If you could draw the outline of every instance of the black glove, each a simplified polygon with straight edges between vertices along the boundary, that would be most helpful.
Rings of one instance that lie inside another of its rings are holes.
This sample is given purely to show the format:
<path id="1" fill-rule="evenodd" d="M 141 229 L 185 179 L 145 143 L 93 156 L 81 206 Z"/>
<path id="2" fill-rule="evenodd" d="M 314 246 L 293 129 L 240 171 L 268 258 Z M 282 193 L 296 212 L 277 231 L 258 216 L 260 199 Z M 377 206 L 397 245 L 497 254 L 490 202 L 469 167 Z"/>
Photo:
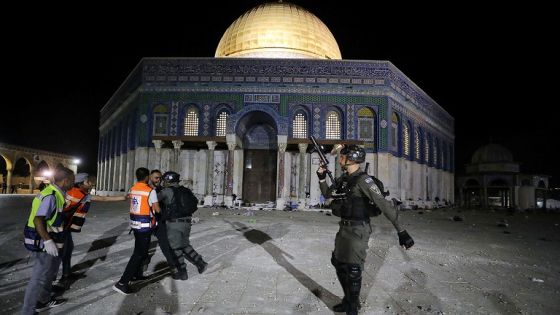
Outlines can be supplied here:
<path id="1" fill-rule="evenodd" d="M 402 246 L 403 246 L 407 249 L 408 249 L 414 245 L 414 241 L 413 240 L 407 232 L 406 230 L 401 231 L 403 232 L 398 232 L 399 241 L 399 245 Z"/>
<path id="2" fill-rule="evenodd" d="M 397 207 L 402 204 L 402 202 L 397 200 L 396 198 L 393 198 L 391 199 L 394 206 L 395 207 Z"/>
<path id="3" fill-rule="evenodd" d="M 326 171 L 323 171 L 321 174 L 317 169 L 317 172 L 316 172 L 319 179 L 320 180 L 324 180 L 326 177 Z"/>

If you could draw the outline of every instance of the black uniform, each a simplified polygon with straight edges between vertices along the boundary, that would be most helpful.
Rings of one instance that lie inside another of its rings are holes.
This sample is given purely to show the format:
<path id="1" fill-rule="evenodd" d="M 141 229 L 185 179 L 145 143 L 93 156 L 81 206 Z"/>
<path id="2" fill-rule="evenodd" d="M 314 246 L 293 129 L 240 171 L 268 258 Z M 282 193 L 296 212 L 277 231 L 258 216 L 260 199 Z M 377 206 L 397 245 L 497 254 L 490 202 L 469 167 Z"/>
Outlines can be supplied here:
<path id="1" fill-rule="evenodd" d="M 172 250 L 178 262 L 179 278 L 185 281 L 188 277 L 186 267 L 185 259 L 197 266 L 199 273 L 202 273 L 206 268 L 207 263 L 203 259 L 201 255 L 197 253 L 191 245 L 189 240 L 192 220 L 192 210 L 189 210 L 185 204 L 190 203 L 186 199 L 193 198 L 196 200 L 189 200 L 196 205 L 198 201 L 188 188 L 178 185 L 178 183 L 171 183 L 168 187 L 164 188 L 158 195 L 158 200 L 162 206 L 161 209 L 162 221 L 164 221 L 167 227 L 167 236 Z"/>
<path id="2" fill-rule="evenodd" d="M 335 239 L 335 247 L 332 255 L 331 262 L 336 269 L 338 278 L 344 291 L 344 298 L 342 304 L 337 305 L 336 311 L 346 311 L 350 314 L 356 314 L 359 307 L 359 298 L 363 266 L 365 261 L 368 247 L 368 242 L 372 229 L 369 216 L 375 215 L 375 211 L 380 211 L 391 221 L 397 232 L 402 231 L 398 222 L 398 213 L 392 202 L 385 199 L 379 188 L 371 177 L 365 173 L 358 170 L 350 174 L 345 174 L 336 179 L 336 183 L 329 188 L 324 179 L 320 180 L 320 189 L 325 198 L 332 198 L 336 190 L 345 194 L 345 198 L 333 201 L 331 205 L 334 213 L 339 212 L 341 219 L 339 223 L 339 229 Z"/>
<path id="3" fill-rule="evenodd" d="M 153 231 L 153 235 L 155 235 L 158 241 L 159 248 L 160 248 L 169 266 L 174 274 L 179 271 L 179 264 L 177 258 L 174 254 L 167 236 L 167 229 L 166 222 L 161 219 L 162 215 L 161 213 L 155 213 L 157 224 Z M 138 273 L 132 280 L 139 280 L 145 278 L 142 274 L 146 271 L 151 260 L 151 255 L 144 260 L 142 269 Z M 162 187 L 160 186 L 155 186 L 156 193 L 160 194 Z"/>

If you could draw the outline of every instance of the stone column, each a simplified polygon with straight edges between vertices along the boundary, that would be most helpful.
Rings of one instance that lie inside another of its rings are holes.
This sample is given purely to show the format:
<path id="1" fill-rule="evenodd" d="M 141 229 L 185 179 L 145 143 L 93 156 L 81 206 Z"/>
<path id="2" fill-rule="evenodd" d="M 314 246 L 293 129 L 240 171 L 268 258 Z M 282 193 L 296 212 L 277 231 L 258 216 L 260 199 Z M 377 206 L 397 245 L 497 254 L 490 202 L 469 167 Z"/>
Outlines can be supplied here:
<path id="1" fill-rule="evenodd" d="M 152 140 L 153 143 L 155 148 L 156 156 L 156 161 L 155 166 L 157 169 L 161 169 L 161 149 L 163 142 L 162 140 Z M 149 154 L 149 149 L 148 151 L 148 156 Z"/>
<path id="2" fill-rule="evenodd" d="M 33 190 L 35 185 L 34 182 L 34 169 L 30 163 L 29 166 L 30 177 L 29 184 L 29 193 L 32 194 L 33 194 Z"/>
<path id="3" fill-rule="evenodd" d="M 298 197 L 299 201 L 298 205 L 298 209 L 306 209 L 306 191 L 305 187 L 306 183 L 307 168 L 306 157 L 306 153 L 308 145 L 307 143 L 298 143 L 300 163 L 299 168 L 299 188 Z"/>
<path id="4" fill-rule="evenodd" d="M 277 194 L 276 209 L 283 210 L 285 207 L 286 200 L 285 195 L 285 152 L 287 145 L 287 136 L 282 136 L 278 135 L 278 150 L 277 173 L 277 183 L 278 185 L 277 190 Z"/>
<path id="5" fill-rule="evenodd" d="M 224 200 L 227 207 L 232 207 L 234 202 L 232 194 L 233 192 L 233 176 L 234 168 L 234 151 L 236 147 L 236 143 L 227 142 L 228 147 L 227 164 L 225 175 L 225 182 L 224 184 L 226 188 Z"/>
<path id="6" fill-rule="evenodd" d="M 7 188 L 6 192 L 7 194 L 11 193 L 12 179 L 12 170 L 11 168 L 7 168 L 7 175 L 6 180 Z"/>
<path id="7" fill-rule="evenodd" d="M 174 161 L 172 167 L 175 171 L 179 173 L 181 171 L 179 163 L 179 159 L 181 151 L 181 148 L 184 143 L 183 141 L 177 140 L 173 140 L 172 142 L 174 149 Z"/>
<path id="8" fill-rule="evenodd" d="M 208 205 L 213 206 L 213 187 L 214 165 L 214 151 L 217 144 L 215 141 L 207 141 L 206 143 L 209 149 L 207 153 L 208 154 L 207 163 L 207 171 L 206 175 L 207 179 L 206 186 L 206 195 L 204 201 L 204 205 Z"/>

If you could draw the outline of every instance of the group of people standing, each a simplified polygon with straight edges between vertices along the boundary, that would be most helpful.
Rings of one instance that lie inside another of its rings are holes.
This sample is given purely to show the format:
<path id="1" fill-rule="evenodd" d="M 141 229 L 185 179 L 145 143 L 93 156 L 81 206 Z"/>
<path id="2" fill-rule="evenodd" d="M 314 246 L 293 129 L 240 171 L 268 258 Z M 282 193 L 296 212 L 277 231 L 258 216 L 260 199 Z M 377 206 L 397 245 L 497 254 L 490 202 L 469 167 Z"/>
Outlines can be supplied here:
<path id="1" fill-rule="evenodd" d="M 189 240 L 192 216 L 198 201 L 189 189 L 179 185 L 180 175 L 174 172 L 168 172 L 163 175 L 164 188 L 160 185 L 162 178 L 161 172 L 157 170 L 151 172 L 145 168 L 137 168 L 136 173 L 137 183 L 131 188 L 127 196 L 108 197 L 91 195 L 90 191 L 95 186 L 96 178 L 85 173 L 74 174 L 70 169 L 60 165 L 55 170 L 52 180 L 33 200 L 30 213 L 24 231 L 24 245 L 35 259 L 31 277 L 25 291 L 22 314 L 34 314 L 64 304 L 66 300 L 52 296 L 53 289 L 61 291 L 68 289 L 72 279 L 84 275 L 71 272 L 71 259 L 74 246 L 72 235 L 81 231 L 91 201 L 120 201 L 130 199 L 130 225 L 135 237 L 135 247 L 132 255 L 121 278 L 112 288 L 119 293 L 128 294 L 132 292 L 130 285 L 134 281 L 147 279 L 142 273 L 149 262 L 148 251 L 152 233 L 156 235 L 160 247 L 172 271 L 173 279 L 188 280 L 185 259 L 196 265 L 200 274 L 206 270 L 207 264 L 203 259 L 191 246 Z M 62 263 L 62 277 L 53 284 Z"/>
<path id="2" fill-rule="evenodd" d="M 323 163 L 317 171 L 321 193 L 329 201 L 334 215 L 341 217 L 331 260 L 344 293 L 341 303 L 334 306 L 333 311 L 354 315 L 359 313 L 362 275 L 368 247 L 368 241 L 372 232 L 371 217 L 383 213 L 396 229 L 400 246 L 409 249 L 414 245 L 413 239 L 399 223 L 395 199 L 387 200 L 377 179 L 360 170 L 360 164 L 364 162 L 366 153 L 362 147 L 351 145 L 341 148 L 338 163 L 345 172 L 329 186 L 326 181 L 327 167 Z M 113 287 L 115 291 L 126 295 L 132 292 L 131 282 L 146 279 L 143 273 L 148 263 L 148 253 L 152 234 L 156 235 L 160 247 L 172 271 L 173 279 L 188 280 L 185 260 L 195 265 L 200 273 L 206 270 L 207 264 L 191 245 L 189 239 L 193 212 L 197 210 L 198 200 L 188 188 L 179 185 L 180 175 L 174 172 L 161 173 L 157 170 L 150 171 L 142 167 L 136 170 L 137 183 L 127 193 L 130 200 L 130 224 L 135 240 L 134 251 L 121 277 Z M 95 181 L 86 174 L 75 174 L 63 166 L 55 171 L 54 182 L 41 191 L 33 201 L 31 211 L 25 230 L 25 245 L 36 257 L 33 273 L 25 293 L 23 314 L 32 314 L 62 304 L 65 300 L 51 298 L 51 283 L 56 276 L 62 256 L 63 273 L 59 282 L 64 287 L 71 276 L 70 261 L 73 247 L 72 232 L 80 232 L 91 200 L 122 200 L 126 197 L 106 197 L 90 196 L 89 191 Z"/>
<path id="3" fill-rule="evenodd" d="M 194 264 L 200 274 L 206 270 L 207 264 L 191 245 L 189 239 L 193 214 L 197 209 L 198 200 L 188 188 L 179 185 L 180 175 L 175 172 L 167 172 L 162 175 L 157 169 L 151 172 L 145 168 L 138 168 L 136 172 L 137 182 L 130 190 L 128 195 L 131 201 L 130 210 L 131 227 L 135 238 L 135 245 L 133 253 L 120 280 L 112 287 L 115 291 L 126 295 L 132 293 L 131 282 L 147 279 L 143 274 L 144 268 L 147 264 L 149 246 L 152 233 L 156 236 L 160 247 L 172 271 L 173 279 L 188 280 L 185 259 Z M 162 178 L 164 186 L 160 185 Z"/>

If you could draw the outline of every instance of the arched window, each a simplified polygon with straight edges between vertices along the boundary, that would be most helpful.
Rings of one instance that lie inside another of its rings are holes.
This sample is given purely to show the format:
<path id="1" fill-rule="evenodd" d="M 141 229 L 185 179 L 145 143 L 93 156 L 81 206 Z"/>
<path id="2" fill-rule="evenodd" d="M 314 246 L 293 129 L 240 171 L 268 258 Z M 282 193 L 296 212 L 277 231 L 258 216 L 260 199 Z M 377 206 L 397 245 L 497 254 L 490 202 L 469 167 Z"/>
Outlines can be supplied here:
<path id="1" fill-rule="evenodd" d="M 226 129 L 228 117 L 228 112 L 224 110 L 221 110 L 217 116 L 216 125 L 216 130 L 215 132 L 216 136 L 220 136 L 221 137 L 226 136 Z"/>
<path id="2" fill-rule="evenodd" d="M 362 107 L 358 112 L 358 128 L 359 132 L 358 137 L 359 139 L 365 141 L 365 149 L 375 149 L 375 113 L 370 109 L 366 107 Z"/>
<path id="3" fill-rule="evenodd" d="M 167 135 L 168 133 L 168 115 L 167 106 L 165 105 L 157 105 L 153 110 L 153 129 L 152 131 L 153 135 Z"/>
<path id="4" fill-rule="evenodd" d="M 340 129 L 341 129 L 340 117 L 338 113 L 334 111 L 330 111 L 327 113 L 326 126 L 326 139 L 341 139 L 341 133 Z"/>
<path id="5" fill-rule="evenodd" d="M 410 156 L 410 140 L 409 127 L 407 123 L 404 123 L 403 126 L 403 137 L 402 135 L 403 143 L 403 152 L 405 156 Z"/>
<path id="6" fill-rule="evenodd" d="M 438 167 L 438 162 L 439 154 L 438 150 L 439 142 L 437 138 L 434 138 L 433 153 L 433 163 L 435 167 Z"/>
<path id="7" fill-rule="evenodd" d="M 292 138 L 306 139 L 308 136 L 307 119 L 305 113 L 302 111 L 298 111 L 295 115 L 293 119 L 292 126 Z"/>
<path id="8" fill-rule="evenodd" d="M 190 106 L 192 107 L 189 107 L 186 113 L 184 120 L 184 135 L 187 136 L 198 136 L 198 132 L 199 114 L 198 109 L 194 106 Z"/>
<path id="9" fill-rule="evenodd" d="M 420 146 L 420 134 L 418 129 L 415 129 L 414 138 L 415 157 L 416 161 L 420 161 L 420 151 L 421 153 Z"/>
<path id="10" fill-rule="evenodd" d="M 442 141 L 441 150 L 441 158 L 442 168 L 445 170 L 449 169 L 448 168 L 447 161 L 447 146 Z"/>
<path id="11" fill-rule="evenodd" d="M 428 164 L 430 160 L 430 150 L 429 137 L 427 136 L 425 137 L 424 150 L 424 160 L 426 164 Z"/>
<path id="12" fill-rule="evenodd" d="M 391 140 L 392 146 L 395 150 L 397 147 L 397 143 L 399 131 L 398 128 L 399 123 L 399 119 L 398 115 L 394 112 L 392 114 L 391 124 L 392 128 L 392 138 Z"/>

